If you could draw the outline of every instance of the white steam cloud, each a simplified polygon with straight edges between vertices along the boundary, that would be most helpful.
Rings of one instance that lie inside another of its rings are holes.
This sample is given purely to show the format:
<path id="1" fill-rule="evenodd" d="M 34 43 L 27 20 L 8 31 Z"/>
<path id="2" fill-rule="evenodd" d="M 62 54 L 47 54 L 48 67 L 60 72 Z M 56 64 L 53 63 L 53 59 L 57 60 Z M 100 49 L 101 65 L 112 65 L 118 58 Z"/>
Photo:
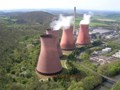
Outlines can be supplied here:
<path id="1" fill-rule="evenodd" d="M 80 21 L 80 24 L 89 24 L 90 22 L 91 15 L 87 14 L 84 14 L 83 16 L 83 20 Z"/>
<path id="2" fill-rule="evenodd" d="M 59 15 L 59 19 L 52 22 L 51 21 L 50 27 L 54 30 L 60 30 L 62 28 L 66 29 L 70 27 L 71 24 L 73 24 L 73 16 L 67 16 Z"/>

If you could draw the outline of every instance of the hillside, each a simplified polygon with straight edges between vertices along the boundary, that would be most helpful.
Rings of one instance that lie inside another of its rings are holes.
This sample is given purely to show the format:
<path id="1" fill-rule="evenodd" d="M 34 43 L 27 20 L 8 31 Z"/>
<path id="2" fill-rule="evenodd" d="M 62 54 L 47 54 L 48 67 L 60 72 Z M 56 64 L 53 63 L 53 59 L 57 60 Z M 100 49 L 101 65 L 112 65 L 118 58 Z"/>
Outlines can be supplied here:
<path id="1" fill-rule="evenodd" d="M 4 19 L 10 21 L 11 21 L 12 18 L 12 22 L 13 21 L 18 24 L 41 24 L 42 25 L 47 23 L 51 21 L 51 18 L 53 18 L 53 15 L 49 13 L 41 11 L 37 11 L 33 12 L 20 12 L 8 13 L 2 14 L 3 18 Z"/>
<path id="2" fill-rule="evenodd" d="M 30 12 L 22 13 L 18 12 L 14 13 L 5 13 L 0 15 L 0 63 L 0 90 L 13 90 L 11 89 L 7 89 L 14 85 L 14 83 L 21 84 L 21 82 L 28 84 L 29 80 L 32 80 L 34 75 L 34 71 L 36 64 L 39 51 L 39 35 L 42 34 L 49 25 L 49 23 L 52 19 L 53 15 L 45 12 L 41 12 Z M 30 73 L 27 77 L 21 76 L 22 73 L 21 68 L 25 68 L 24 67 L 26 68 L 25 72 Z M 23 90 L 22 88 L 21 90 Z"/>
<path id="3" fill-rule="evenodd" d="M 0 56 L 2 55 L 2 51 L 3 51 L 7 48 L 9 48 L 9 46 L 14 46 L 16 42 L 17 44 L 18 42 L 18 40 L 24 37 L 28 37 L 32 35 L 38 35 L 44 32 L 46 28 L 50 27 L 49 26 L 49 22 L 52 20 L 53 16 L 52 14 L 45 12 L 40 11 L 38 12 L 23 12 L 25 13 L 21 12 L 7 13 L 5 13 L 0 15 L 0 48 L 1 46 L 0 51 Z"/>

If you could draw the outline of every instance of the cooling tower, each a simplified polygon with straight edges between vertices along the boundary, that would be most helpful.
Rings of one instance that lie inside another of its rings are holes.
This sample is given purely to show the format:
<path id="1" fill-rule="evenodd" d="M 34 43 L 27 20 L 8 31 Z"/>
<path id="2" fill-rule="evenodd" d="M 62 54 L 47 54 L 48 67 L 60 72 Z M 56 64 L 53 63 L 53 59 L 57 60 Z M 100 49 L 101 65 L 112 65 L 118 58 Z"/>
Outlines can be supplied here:
<path id="1" fill-rule="evenodd" d="M 60 61 L 60 59 L 58 53 L 56 44 L 57 42 L 56 43 L 56 38 L 55 38 L 50 34 L 46 35 L 41 35 L 40 37 L 41 45 L 41 49 L 37 65 L 36 71 L 41 74 L 46 75 L 52 75 L 57 74 L 61 72 L 62 68 Z"/>
<path id="2" fill-rule="evenodd" d="M 57 31 L 49 29 L 47 29 L 46 32 L 46 34 L 52 34 L 56 39 L 57 40 L 57 44 L 56 44 L 59 56 L 60 57 L 64 56 L 63 55 L 62 52 L 59 41 L 58 40 L 57 35 Z"/>
<path id="3" fill-rule="evenodd" d="M 71 27 L 67 29 L 63 29 L 63 31 L 61 41 L 60 43 L 61 49 L 66 50 L 73 50 L 75 48 L 74 39 L 73 31 L 73 27 Z"/>
<path id="4" fill-rule="evenodd" d="M 57 30 L 47 29 L 46 32 L 46 34 L 50 34 L 54 36 L 55 37 L 57 37 Z"/>
<path id="5" fill-rule="evenodd" d="M 90 44 L 90 38 L 88 29 L 89 25 L 87 24 L 80 24 L 80 28 L 77 39 L 76 44 L 81 45 L 86 45 Z"/>

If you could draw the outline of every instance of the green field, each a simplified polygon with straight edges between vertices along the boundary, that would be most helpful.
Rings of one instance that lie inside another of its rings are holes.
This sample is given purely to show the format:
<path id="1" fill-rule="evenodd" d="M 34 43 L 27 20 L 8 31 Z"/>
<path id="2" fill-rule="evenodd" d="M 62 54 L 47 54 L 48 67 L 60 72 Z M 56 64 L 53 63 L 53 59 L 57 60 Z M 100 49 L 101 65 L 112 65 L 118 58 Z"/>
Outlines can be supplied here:
<path id="1" fill-rule="evenodd" d="M 101 27 L 114 29 L 117 24 L 118 29 L 119 27 L 120 29 L 119 24 L 120 24 L 119 17 L 118 16 L 120 16 L 120 15 L 118 15 L 117 16 L 117 17 L 112 16 L 114 17 L 110 16 L 103 16 L 99 15 L 95 15 L 91 17 L 90 27 L 91 26 L 92 27 Z M 78 27 L 80 22 L 82 19 L 82 17 L 77 17 L 76 20 L 76 27 Z"/>

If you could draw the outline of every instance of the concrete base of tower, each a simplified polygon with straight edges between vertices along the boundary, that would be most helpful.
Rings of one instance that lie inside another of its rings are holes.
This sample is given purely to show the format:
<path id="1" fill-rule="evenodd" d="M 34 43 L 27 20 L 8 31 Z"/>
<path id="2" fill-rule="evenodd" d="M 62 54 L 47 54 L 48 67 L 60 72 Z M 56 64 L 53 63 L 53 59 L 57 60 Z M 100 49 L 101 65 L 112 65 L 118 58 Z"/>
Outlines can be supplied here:
<path id="1" fill-rule="evenodd" d="M 41 72 L 36 69 L 35 71 L 39 74 L 41 75 L 48 76 L 53 76 L 61 73 L 62 72 L 62 68 L 60 71 L 52 73 L 45 73 Z"/>

